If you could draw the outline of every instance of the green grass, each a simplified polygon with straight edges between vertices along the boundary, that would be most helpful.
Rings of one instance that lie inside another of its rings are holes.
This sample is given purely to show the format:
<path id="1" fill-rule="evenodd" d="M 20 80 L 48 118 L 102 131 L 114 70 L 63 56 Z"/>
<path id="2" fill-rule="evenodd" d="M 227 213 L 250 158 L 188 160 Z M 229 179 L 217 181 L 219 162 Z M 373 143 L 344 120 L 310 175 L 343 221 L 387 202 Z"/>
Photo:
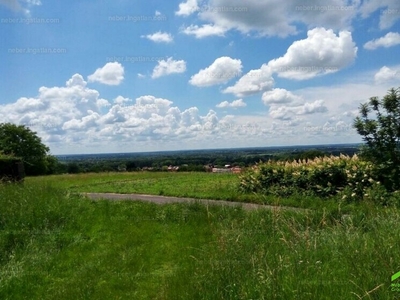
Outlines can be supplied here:
<path id="1" fill-rule="evenodd" d="M 128 193 L 145 193 L 158 195 L 183 196 L 187 197 L 204 198 L 226 199 L 237 196 L 237 190 L 238 176 L 231 174 L 217 174 L 189 172 L 188 173 L 146 172 L 128 172 L 126 173 L 94 173 L 71 175 L 60 175 L 45 177 L 34 177 L 26 178 L 27 182 L 51 182 L 59 187 L 71 189 L 71 191 L 88 192 L 105 192 Z"/>
<path id="2" fill-rule="evenodd" d="M 275 205 L 290 206 L 294 207 L 318 209 L 325 207 L 330 210 L 335 210 L 337 207 L 337 200 L 333 199 L 329 200 L 323 200 L 317 197 L 306 197 L 299 195 L 293 195 L 289 197 L 280 197 L 269 195 L 258 195 L 251 193 L 242 193 L 238 191 L 239 179 L 237 174 L 186 172 L 178 172 L 174 173 L 162 172 L 127 172 L 123 173 L 111 172 L 109 173 L 93 173 L 70 175 L 58 175 L 38 177 L 29 177 L 25 179 L 28 184 L 41 184 L 46 183 L 58 188 L 67 189 L 72 192 L 132 193 L 171 196 L 196 198 L 199 199 L 212 199 Z M 343 203 L 342 210 L 352 210 L 354 205 Z"/>
<path id="3" fill-rule="evenodd" d="M 0 185 L 0 299 L 396 299 L 400 294 L 390 291 L 390 276 L 400 270 L 399 226 L 400 212 L 393 208 L 378 208 L 366 205 L 359 211 L 345 217 L 339 209 L 335 211 L 313 210 L 302 213 L 286 211 L 258 211 L 248 212 L 235 208 L 182 204 L 157 205 L 149 203 L 122 201 L 91 201 L 61 188 L 71 184 L 60 181 L 55 188 L 53 176 L 47 183 L 44 178 L 28 179 L 24 185 Z M 88 177 L 85 183 L 97 181 Z"/>

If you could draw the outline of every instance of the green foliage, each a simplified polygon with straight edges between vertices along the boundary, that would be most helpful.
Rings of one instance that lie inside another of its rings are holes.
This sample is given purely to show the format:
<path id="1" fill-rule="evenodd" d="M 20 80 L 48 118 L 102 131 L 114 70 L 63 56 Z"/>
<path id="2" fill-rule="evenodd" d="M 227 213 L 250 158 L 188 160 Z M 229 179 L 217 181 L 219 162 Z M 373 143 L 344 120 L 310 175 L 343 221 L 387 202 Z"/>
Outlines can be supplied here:
<path id="1" fill-rule="evenodd" d="M 374 171 L 382 183 L 390 192 L 400 188 L 400 94 L 400 90 L 391 88 L 381 101 L 378 97 L 371 97 L 368 103 L 362 104 L 359 109 L 361 115 L 354 120 L 354 127 L 362 137 L 367 146 L 362 148 L 362 156 L 370 161 L 374 164 Z"/>
<path id="2" fill-rule="evenodd" d="M 329 157 L 316 158 L 312 160 L 302 160 L 290 162 L 275 162 L 271 161 L 259 164 L 249 170 L 241 176 L 240 190 L 247 193 L 252 192 L 260 192 L 266 194 L 273 194 L 279 196 L 285 196 L 297 193 L 305 195 L 314 195 L 322 197 L 335 196 L 333 195 L 342 194 L 346 197 L 350 195 L 350 199 L 357 200 L 363 199 L 367 189 L 375 182 L 372 171 L 372 165 L 366 161 L 359 160 L 357 156 L 350 157 L 342 155 L 338 157 L 333 156 Z"/>
<path id="3" fill-rule="evenodd" d="M 25 171 L 27 175 L 33 175 L 46 174 L 48 170 L 48 164 L 47 155 L 50 149 L 42 143 L 40 138 L 26 126 L 22 125 L 17 125 L 9 123 L 2 123 L 0 126 L 0 151 L 7 155 L 19 157 L 24 161 Z"/>
<path id="4" fill-rule="evenodd" d="M 25 173 L 22 160 L 21 159 L 16 157 L 3 155 L 0 152 L 0 182 L 19 182 L 23 180 L 25 176 Z"/>

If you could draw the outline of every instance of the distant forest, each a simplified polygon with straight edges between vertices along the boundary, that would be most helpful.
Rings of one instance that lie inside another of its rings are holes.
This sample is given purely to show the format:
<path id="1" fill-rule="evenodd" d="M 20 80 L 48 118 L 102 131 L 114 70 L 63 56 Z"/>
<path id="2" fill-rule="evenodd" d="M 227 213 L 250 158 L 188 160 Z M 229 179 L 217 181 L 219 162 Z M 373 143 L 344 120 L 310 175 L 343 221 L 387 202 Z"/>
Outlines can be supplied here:
<path id="1" fill-rule="evenodd" d="M 205 166 L 222 167 L 226 165 L 242 167 L 249 167 L 261 161 L 276 160 L 286 160 L 311 159 L 319 156 L 344 154 L 352 156 L 359 151 L 360 144 L 345 144 L 343 145 L 324 145 L 281 147 L 226 149 L 174 151 L 135 153 L 97 154 L 76 155 L 56 156 L 58 163 L 53 167 L 52 174 L 70 173 L 99 172 L 128 171 L 138 171 L 142 170 L 153 171 L 168 171 L 170 166 L 179 167 L 177 171 L 189 171 L 206 172 Z"/>

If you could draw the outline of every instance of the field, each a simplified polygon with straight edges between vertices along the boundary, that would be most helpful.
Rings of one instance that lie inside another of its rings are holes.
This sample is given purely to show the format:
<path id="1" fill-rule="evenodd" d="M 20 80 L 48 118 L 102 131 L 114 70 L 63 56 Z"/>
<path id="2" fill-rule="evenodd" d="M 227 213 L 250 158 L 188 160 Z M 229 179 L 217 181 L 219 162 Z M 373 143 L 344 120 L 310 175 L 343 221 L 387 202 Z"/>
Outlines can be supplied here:
<path id="1" fill-rule="evenodd" d="M 27 178 L 23 185 L 0 185 L 0 299 L 399 299 L 400 293 L 392 290 L 390 277 L 400 270 L 399 226 L 400 216 L 398 209 L 378 207 L 368 202 L 348 205 L 330 200 L 289 198 L 276 200 L 272 198 L 237 193 L 238 177 L 229 174 L 183 173 L 150 173 L 116 173 L 69 175 Z M 170 204 L 161 206 L 149 203 L 124 201 L 90 201 L 76 192 L 102 192 L 143 193 L 256 202 L 309 207 L 308 211 L 260 210 L 251 212 L 236 208 L 205 206 L 198 204 Z"/>
<path id="2" fill-rule="evenodd" d="M 305 208 L 318 208 L 325 207 L 333 210 L 337 209 L 337 202 L 329 200 L 322 200 L 316 197 L 302 197 L 298 196 L 286 197 L 281 197 L 238 192 L 239 178 L 237 174 L 223 173 L 181 172 L 172 173 L 164 172 L 111 172 L 107 173 L 96 173 L 56 175 L 39 177 L 32 177 L 26 178 L 26 182 L 30 184 L 49 184 L 58 188 L 66 189 L 72 192 L 88 192 L 133 193 L 170 196 L 195 198 L 200 199 L 212 199 L 275 205 L 281 205 Z M 342 206 L 343 211 L 353 208 L 351 204 Z"/>

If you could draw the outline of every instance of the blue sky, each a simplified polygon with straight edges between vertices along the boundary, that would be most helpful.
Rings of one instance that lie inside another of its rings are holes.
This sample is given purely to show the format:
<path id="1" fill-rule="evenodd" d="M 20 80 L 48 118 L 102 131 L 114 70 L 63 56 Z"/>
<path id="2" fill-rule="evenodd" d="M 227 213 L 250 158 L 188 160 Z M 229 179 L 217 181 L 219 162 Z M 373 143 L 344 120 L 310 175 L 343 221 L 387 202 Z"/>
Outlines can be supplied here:
<path id="1" fill-rule="evenodd" d="M 0 121 L 26 125 L 36 132 L 55 154 L 158 151 L 169 150 L 342 143 L 361 142 L 360 137 L 351 126 L 360 104 L 375 96 L 384 96 L 389 88 L 400 86 L 400 2 L 396 0 L 343 0 L 321 1 L 236 0 L 136 1 L 78 1 L 58 2 L 42 0 L 0 0 Z"/>

